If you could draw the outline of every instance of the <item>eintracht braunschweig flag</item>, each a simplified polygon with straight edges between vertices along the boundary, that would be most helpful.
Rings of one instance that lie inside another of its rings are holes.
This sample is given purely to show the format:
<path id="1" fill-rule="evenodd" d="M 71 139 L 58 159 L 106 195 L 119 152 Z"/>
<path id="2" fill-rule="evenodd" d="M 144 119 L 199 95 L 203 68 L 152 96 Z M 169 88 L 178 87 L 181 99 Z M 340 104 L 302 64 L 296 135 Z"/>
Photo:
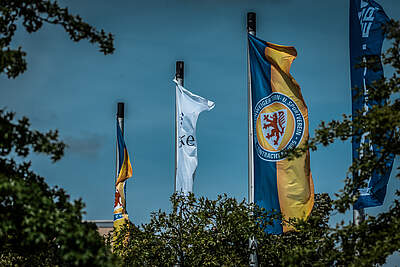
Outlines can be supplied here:
<path id="1" fill-rule="evenodd" d="M 268 211 L 280 212 L 285 219 L 294 218 L 305 218 L 310 214 L 314 201 L 314 188 L 310 169 L 309 152 L 290 162 L 286 157 L 288 149 L 301 146 L 308 141 L 308 114 L 307 107 L 303 99 L 299 86 L 290 73 L 291 62 L 297 57 L 297 52 L 294 47 L 281 46 L 266 42 L 248 34 L 252 97 L 253 149 L 254 184 L 254 202 Z M 276 220 L 274 224 L 267 230 L 271 233 L 278 233 L 289 230 L 288 226 Z"/>
<path id="2" fill-rule="evenodd" d="M 186 194 L 193 191 L 193 182 L 196 169 L 198 164 L 197 153 L 197 149 L 196 126 L 198 117 L 201 112 L 206 110 L 208 111 L 215 107 L 215 103 L 192 93 L 180 85 L 174 80 L 176 84 L 176 133 L 176 164 L 175 191 Z"/>
<path id="3" fill-rule="evenodd" d="M 120 126 L 117 121 L 117 147 L 118 163 L 119 169 L 117 173 L 115 197 L 114 210 L 114 227 L 118 230 L 128 219 L 126 208 L 126 204 L 125 185 L 127 179 L 131 177 L 133 172 L 128 153 L 124 140 Z"/>

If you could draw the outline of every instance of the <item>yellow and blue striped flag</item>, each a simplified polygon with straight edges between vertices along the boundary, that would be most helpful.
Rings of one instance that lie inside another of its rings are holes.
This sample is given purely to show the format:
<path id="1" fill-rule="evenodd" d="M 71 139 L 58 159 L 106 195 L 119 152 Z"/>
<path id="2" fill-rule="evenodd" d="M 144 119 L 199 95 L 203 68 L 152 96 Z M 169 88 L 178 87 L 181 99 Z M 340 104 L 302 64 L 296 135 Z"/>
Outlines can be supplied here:
<path id="1" fill-rule="evenodd" d="M 119 169 L 117 174 L 116 185 L 114 209 L 114 227 L 117 231 L 128 219 L 126 208 L 126 193 L 125 195 L 126 180 L 132 176 L 133 172 L 130 160 L 126 146 L 124 140 L 120 126 L 117 121 L 117 147 L 118 163 Z"/>
<path id="2" fill-rule="evenodd" d="M 268 211 L 280 212 L 285 219 L 294 218 L 307 218 L 311 211 L 314 203 L 314 187 L 310 169 L 309 152 L 290 162 L 286 157 L 288 150 L 305 144 L 309 138 L 308 127 L 308 111 L 300 90 L 299 86 L 290 73 L 291 64 L 298 54 L 294 47 L 281 46 L 266 42 L 250 34 L 248 36 L 251 80 L 252 104 L 252 120 L 254 132 L 253 139 L 254 194 L 254 203 Z M 281 233 L 291 229 L 280 221 L 276 220 L 272 226 L 266 230 L 271 233 Z"/>

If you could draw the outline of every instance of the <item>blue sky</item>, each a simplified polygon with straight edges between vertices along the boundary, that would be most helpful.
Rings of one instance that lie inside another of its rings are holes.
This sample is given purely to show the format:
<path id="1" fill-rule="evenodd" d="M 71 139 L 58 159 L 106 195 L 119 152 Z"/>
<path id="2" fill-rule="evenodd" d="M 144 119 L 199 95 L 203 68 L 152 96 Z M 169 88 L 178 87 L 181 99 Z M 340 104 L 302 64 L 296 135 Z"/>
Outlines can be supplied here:
<path id="1" fill-rule="evenodd" d="M 292 74 L 300 85 L 309 110 L 311 134 L 322 120 L 336 119 L 342 114 L 351 112 L 348 35 L 348 1 L 242 0 L 155 0 L 118 2 L 99 0 L 92 1 L 61 1 L 61 5 L 68 5 L 70 10 L 81 15 L 87 22 L 114 34 L 116 52 L 112 55 L 104 56 L 92 45 L 85 41 L 73 44 L 60 27 L 44 26 L 42 30 L 32 35 L 19 30 L 14 41 L 15 46 L 21 45 L 28 54 L 28 70 L 14 81 L 0 77 L 0 106 L 16 112 L 18 116 L 26 115 L 31 119 L 32 127 L 41 130 L 58 129 L 62 138 L 69 146 L 63 159 L 54 165 L 45 156 L 32 156 L 33 169 L 43 176 L 50 185 L 58 185 L 66 189 L 74 199 L 81 198 L 87 204 L 85 219 L 112 219 L 114 195 L 115 151 L 115 118 L 117 101 L 126 102 L 125 139 L 133 163 L 134 175 L 127 184 L 127 209 L 134 224 L 147 222 L 151 211 L 169 209 L 169 197 L 174 191 L 174 121 L 175 89 L 173 81 L 176 60 L 185 60 L 185 87 L 195 93 L 214 101 L 217 107 L 200 115 L 197 131 L 199 164 L 194 186 L 195 195 L 213 198 L 222 193 L 241 199 L 247 197 L 247 120 L 246 15 L 249 11 L 257 12 L 257 36 L 267 41 L 296 47 L 298 55 L 292 66 Z M 316 192 L 329 192 L 331 196 L 341 188 L 351 157 L 350 143 L 339 142 L 311 154 L 311 166 Z M 400 4 L 398 0 L 380 0 L 390 18 L 400 19 Z M 399 183 L 392 176 L 385 205 L 389 204 Z M 369 214 L 376 214 L 380 209 L 368 209 Z"/>

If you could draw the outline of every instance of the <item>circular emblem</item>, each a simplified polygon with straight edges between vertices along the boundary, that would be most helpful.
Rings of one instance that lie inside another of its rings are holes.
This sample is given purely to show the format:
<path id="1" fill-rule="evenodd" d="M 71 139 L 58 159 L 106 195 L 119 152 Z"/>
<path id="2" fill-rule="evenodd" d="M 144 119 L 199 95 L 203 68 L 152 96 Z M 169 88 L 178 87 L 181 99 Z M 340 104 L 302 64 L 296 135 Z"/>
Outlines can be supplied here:
<path id="1" fill-rule="evenodd" d="M 304 123 L 304 117 L 294 101 L 287 96 L 280 93 L 275 92 L 260 100 L 255 107 L 253 112 L 254 120 L 254 142 L 258 157 L 266 161 L 278 161 L 284 159 L 287 154 L 287 150 L 297 147 L 303 138 L 305 121 Z"/>

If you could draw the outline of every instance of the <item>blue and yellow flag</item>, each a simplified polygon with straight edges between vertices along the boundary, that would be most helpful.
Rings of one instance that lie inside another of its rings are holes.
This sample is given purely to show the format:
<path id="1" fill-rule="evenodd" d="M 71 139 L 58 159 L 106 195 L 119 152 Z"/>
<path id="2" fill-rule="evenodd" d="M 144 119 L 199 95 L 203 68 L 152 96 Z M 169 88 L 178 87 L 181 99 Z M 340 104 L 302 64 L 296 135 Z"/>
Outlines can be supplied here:
<path id="1" fill-rule="evenodd" d="M 252 121 L 254 134 L 253 143 L 254 178 L 254 203 L 268 211 L 280 212 L 285 219 L 294 218 L 307 218 L 311 211 L 314 203 L 314 188 L 310 168 L 309 152 L 291 162 L 286 158 L 287 150 L 306 144 L 309 136 L 308 129 L 308 111 L 300 90 L 299 86 L 290 73 L 291 62 L 297 57 L 297 52 L 294 47 L 281 46 L 266 42 L 248 34 L 251 81 L 252 103 Z M 277 220 L 267 231 L 271 233 L 281 233 L 291 228 Z"/>
<path id="2" fill-rule="evenodd" d="M 119 165 L 118 163 L 119 169 L 117 174 L 116 185 L 115 183 L 116 189 L 115 193 L 114 214 L 114 227 L 117 229 L 123 225 L 128 219 L 126 208 L 126 196 L 125 192 L 126 180 L 131 177 L 133 172 L 129 157 L 120 126 L 117 121 L 117 151 L 118 159 Z"/>
<path id="3" fill-rule="evenodd" d="M 370 67 L 366 66 L 362 67 L 360 65 L 363 61 L 366 62 L 369 57 L 380 58 L 384 36 L 383 26 L 389 22 L 389 19 L 380 5 L 372 0 L 350 0 L 350 53 L 351 75 L 352 99 L 352 113 L 354 118 L 360 115 L 365 115 L 372 106 L 382 104 L 386 101 L 384 99 L 380 104 L 375 101 L 368 100 L 368 92 L 371 88 L 374 81 L 378 81 L 384 77 L 382 65 L 380 60 L 376 66 Z M 371 150 L 380 160 L 384 160 L 386 167 L 386 173 L 382 173 L 375 171 L 367 182 L 367 187 L 359 189 L 360 193 L 360 197 L 354 205 L 354 209 L 359 209 L 378 206 L 383 204 L 386 193 L 387 186 L 394 160 L 394 155 L 392 154 L 382 159 L 382 154 L 379 148 L 368 140 L 368 133 L 360 133 L 352 138 L 352 151 L 353 159 L 358 159 L 362 156 L 363 152 L 361 148 L 363 144 L 369 145 Z M 357 172 L 352 175 L 357 178 Z"/>

